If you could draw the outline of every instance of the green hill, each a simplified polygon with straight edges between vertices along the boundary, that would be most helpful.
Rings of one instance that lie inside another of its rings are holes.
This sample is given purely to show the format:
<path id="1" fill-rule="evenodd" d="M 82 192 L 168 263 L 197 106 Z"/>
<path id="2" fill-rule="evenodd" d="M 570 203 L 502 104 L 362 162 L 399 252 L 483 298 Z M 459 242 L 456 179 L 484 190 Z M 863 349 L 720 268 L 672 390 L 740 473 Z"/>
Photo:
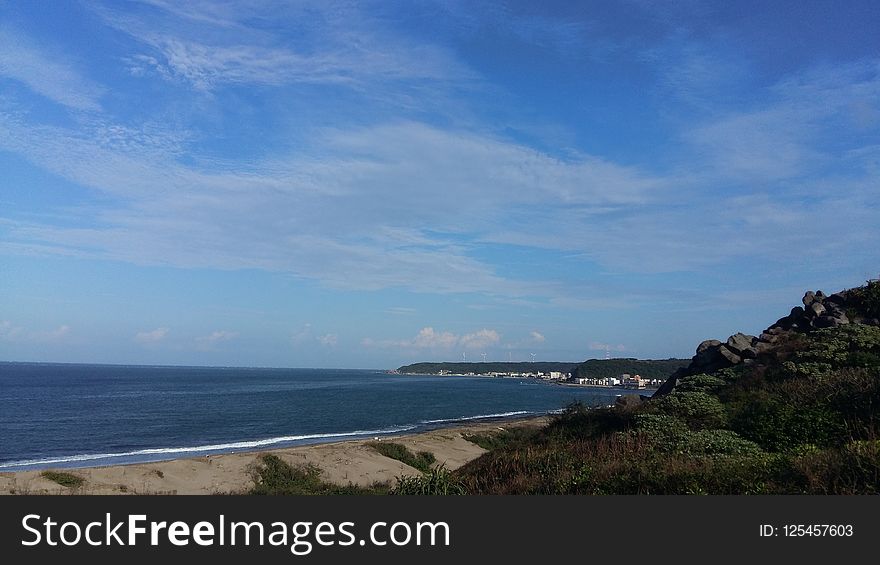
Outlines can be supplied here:
<path id="1" fill-rule="evenodd" d="M 579 378 L 594 378 L 617 377 L 625 373 L 633 375 L 637 374 L 645 378 L 654 379 L 665 379 L 681 368 L 687 366 L 690 361 L 686 359 L 644 360 L 639 360 L 631 358 L 621 358 L 617 359 L 594 359 L 588 360 L 576 366 L 574 375 Z"/>

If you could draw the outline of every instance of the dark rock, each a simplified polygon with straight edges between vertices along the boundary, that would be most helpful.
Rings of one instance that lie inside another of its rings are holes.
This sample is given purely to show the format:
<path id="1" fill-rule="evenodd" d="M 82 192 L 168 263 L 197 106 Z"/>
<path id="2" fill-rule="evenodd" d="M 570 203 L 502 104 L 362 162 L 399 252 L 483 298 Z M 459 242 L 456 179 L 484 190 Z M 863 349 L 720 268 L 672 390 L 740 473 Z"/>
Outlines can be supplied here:
<path id="1" fill-rule="evenodd" d="M 722 357 L 732 364 L 738 364 L 742 362 L 742 358 L 738 355 L 725 346 L 721 345 L 718 350 Z"/>
<path id="2" fill-rule="evenodd" d="M 880 326 L 880 319 L 876 318 L 871 318 L 873 319 L 868 319 L 863 322 L 867 325 L 877 326 Z"/>
<path id="3" fill-rule="evenodd" d="M 803 316 L 805 312 L 804 307 L 797 306 L 792 308 L 788 317 L 793 323 L 797 319 Z"/>
<path id="4" fill-rule="evenodd" d="M 822 304 L 818 302 L 814 302 L 807 308 L 807 312 L 813 317 L 823 316 L 826 312 L 826 308 Z"/>
<path id="5" fill-rule="evenodd" d="M 816 301 L 822 302 L 825 300 L 826 296 L 821 290 L 817 290 L 815 294 L 815 297 Z"/>
<path id="6" fill-rule="evenodd" d="M 841 293 L 833 293 L 826 299 L 825 303 L 831 303 L 839 305 L 844 305 L 846 302 L 846 297 Z"/>
<path id="7" fill-rule="evenodd" d="M 802 301 L 804 305 L 804 307 L 809 307 L 815 300 L 815 293 L 812 291 L 807 291 L 802 299 Z"/>
<path id="8" fill-rule="evenodd" d="M 823 315 L 824 316 L 819 316 L 813 320 L 813 326 L 816 328 L 824 328 L 835 327 L 840 325 L 839 320 L 831 316 Z"/>
<path id="9" fill-rule="evenodd" d="M 618 407 L 628 411 L 636 408 L 644 402 L 645 397 L 637 394 L 625 394 L 616 398 L 615 405 Z"/>
<path id="10" fill-rule="evenodd" d="M 778 325 L 774 325 L 766 330 L 765 334 L 768 334 L 772 336 L 777 336 L 785 332 L 783 328 Z"/>
<path id="11" fill-rule="evenodd" d="M 751 336 L 741 333 L 736 333 L 728 338 L 726 345 L 734 352 L 738 354 L 751 347 L 755 336 Z"/>
<path id="12" fill-rule="evenodd" d="M 750 347 L 740 351 L 740 355 L 744 361 L 750 360 L 756 358 L 758 353 L 757 349 L 754 347 Z"/>
<path id="13" fill-rule="evenodd" d="M 778 332 L 770 331 L 776 328 L 772 328 L 766 332 L 762 333 L 758 338 L 758 343 L 775 343 L 778 339 Z"/>
<path id="14" fill-rule="evenodd" d="M 756 344 L 755 349 L 756 353 L 760 354 L 770 350 L 774 347 L 775 344 L 771 342 L 762 342 L 760 341 Z"/>
<path id="15" fill-rule="evenodd" d="M 719 340 L 711 339 L 710 340 L 706 340 L 700 343 L 696 350 L 696 352 L 698 355 L 704 352 L 710 348 L 719 346 L 721 343 Z"/>

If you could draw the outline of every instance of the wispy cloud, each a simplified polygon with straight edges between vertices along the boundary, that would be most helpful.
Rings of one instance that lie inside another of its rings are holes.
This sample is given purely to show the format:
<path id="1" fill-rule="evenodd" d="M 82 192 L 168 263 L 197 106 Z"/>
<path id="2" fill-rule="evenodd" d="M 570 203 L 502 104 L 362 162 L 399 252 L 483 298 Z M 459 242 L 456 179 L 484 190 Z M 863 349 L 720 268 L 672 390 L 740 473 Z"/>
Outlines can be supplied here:
<path id="1" fill-rule="evenodd" d="M 327 333 L 316 338 L 318 342 L 322 345 L 327 346 L 336 346 L 338 339 L 338 335 L 333 333 Z"/>
<path id="2" fill-rule="evenodd" d="M 135 342 L 143 344 L 154 344 L 163 341 L 168 335 L 170 330 L 166 327 L 162 327 L 151 330 L 139 332 L 133 337 Z"/>
<path id="3" fill-rule="evenodd" d="M 484 328 L 475 332 L 461 335 L 446 331 L 437 331 L 432 327 L 423 327 L 414 338 L 399 340 L 375 340 L 371 338 L 364 338 L 361 343 L 365 347 L 373 347 L 424 350 L 428 349 L 443 350 L 450 350 L 456 348 L 473 349 L 482 349 L 496 345 L 500 342 L 501 336 L 496 330 Z"/>
<path id="4" fill-rule="evenodd" d="M 122 14 L 108 7 L 94 9 L 109 23 L 149 47 L 149 51 L 136 54 L 129 58 L 132 71 L 140 75 L 149 70 L 156 71 L 163 77 L 180 79 L 203 91 L 229 85 L 255 85 L 278 86 L 286 84 L 307 83 L 338 85 L 364 92 L 368 84 L 372 89 L 393 81 L 398 89 L 410 89 L 412 81 L 435 83 L 465 83 L 476 76 L 442 48 L 425 41 L 415 42 L 371 24 L 374 20 L 357 4 L 314 4 L 307 6 L 270 3 L 204 4 L 204 9 L 151 0 L 156 10 L 141 11 L 140 15 Z M 299 34 L 287 34 L 283 39 L 275 33 L 280 21 L 287 30 L 298 30 Z M 302 21 L 310 21 L 308 28 Z"/>
<path id="5" fill-rule="evenodd" d="M 546 340 L 545 336 L 539 332 L 535 331 L 531 331 L 529 335 L 530 335 L 530 339 L 535 343 L 544 343 Z"/>
<path id="6" fill-rule="evenodd" d="M 75 110 L 95 112 L 101 109 L 99 101 L 104 92 L 103 88 L 85 78 L 75 69 L 75 65 L 60 53 L 38 45 L 22 33 L 14 31 L 4 26 L 0 26 L 0 77 L 4 77 L 20 82 L 36 93 L 54 102 Z"/>
<path id="7" fill-rule="evenodd" d="M 202 351 L 216 351 L 221 343 L 228 342 L 238 337 L 239 333 L 225 330 L 216 330 L 205 336 L 200 336 L 195 338 L 196 348 Z"/>
<path id="8" fill-rule="evenodd" d="M 41 331 L 33 331 L 21 326 L 14 324 L 8 320 L 2 320 L 0 323 L 0 341 L 11 342 L 34 343 L 56 342 L 63 340 L 72 334 L 71 326 L 65 324 L 57 327 L 51 330 Z"/>
<path id="9" fill-rule="evenodd" d="M 627 351 L 627 347 L 622 344 L 611 344 L 599 342 L 593 342 L 589 343 L 589 349 L 593 351 L 607 351 L 622 352 Z"/>

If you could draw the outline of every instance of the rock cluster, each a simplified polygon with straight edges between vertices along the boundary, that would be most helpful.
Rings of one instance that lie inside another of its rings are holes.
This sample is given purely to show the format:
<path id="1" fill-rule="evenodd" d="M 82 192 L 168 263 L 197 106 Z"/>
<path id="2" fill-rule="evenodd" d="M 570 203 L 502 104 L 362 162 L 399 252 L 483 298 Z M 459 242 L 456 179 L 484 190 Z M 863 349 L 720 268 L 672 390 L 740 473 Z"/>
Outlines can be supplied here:
<path id="1" fill-rule="evenodd" d="M 711 372 L 743 363 L 749 363 L 763 352 L 772 348 L 784 334 L 791 332 L 807 333 L 817 329 L 835 327 L 852 323 L 880 325 L 878 319 L 867 319 L 857 315 L 847 291 L 832 294 L 828 297 L 820 290 L 806 292 L 802 300 L 803 305 L 792 308 L 790 313 L 776 322 L 757 336 L 738 333 L 731 336 L 724 342 L 715 339 L 703 341 L 697 348 L 696 353 L 688 367 L 680 369 L 667 380 L 656 392 L 654 396 L 667 394 L 673 390 L 679 377 Z"/>

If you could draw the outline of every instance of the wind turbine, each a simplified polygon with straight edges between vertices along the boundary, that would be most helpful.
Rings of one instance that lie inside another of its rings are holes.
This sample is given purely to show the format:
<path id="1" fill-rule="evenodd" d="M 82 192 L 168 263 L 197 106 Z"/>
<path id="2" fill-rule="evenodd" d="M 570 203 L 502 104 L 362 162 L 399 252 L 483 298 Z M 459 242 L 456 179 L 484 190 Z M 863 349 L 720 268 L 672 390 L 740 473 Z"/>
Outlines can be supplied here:
<path id="1" fill-rule="evenodd" d="M 534 363 L 535 361 L 536 353 L 530 353 L 531 358 L 531 362 Z"/>
<path id="2" fill-rule="evenodd" d="M 484 352 L 482 353 L 481 354 L 482 358 L 482 362 L 485 363 L 486 361 L 487 354 Z"/>

